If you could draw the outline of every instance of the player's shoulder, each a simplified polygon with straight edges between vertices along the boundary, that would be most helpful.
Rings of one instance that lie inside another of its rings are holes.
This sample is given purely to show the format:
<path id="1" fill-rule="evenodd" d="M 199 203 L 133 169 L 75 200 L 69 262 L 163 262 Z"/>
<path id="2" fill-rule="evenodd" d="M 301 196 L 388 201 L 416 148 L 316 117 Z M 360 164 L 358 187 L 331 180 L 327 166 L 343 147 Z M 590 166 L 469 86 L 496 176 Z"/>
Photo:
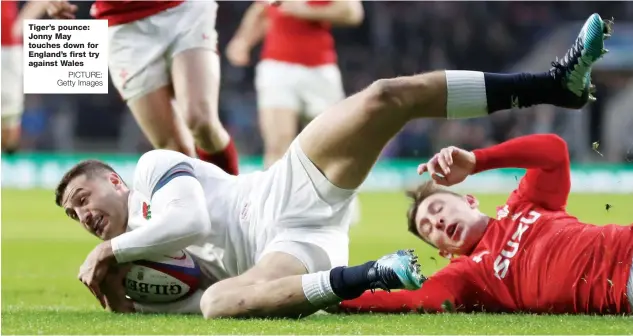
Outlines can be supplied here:
<path id="1" fill-rule="evenodd" d="M 506 203 L 505 205 L 497 208 L 497 214 L 496 221 L 504 223 L 512 223 L 516 224 L 520 223 L 527 224 L 535 224 L 537 221 L 541 222 L 550 220 L 553 218 L 568 214 L 565 210 L 549 210 L 544 208 L 538 204 L 527 201 L 515 201 Z"/>
<path id="2" fill-rule="evenodd" d="M 170 150 L 162 149 L 154 149 L 142 154 L 137 163 L 137 168 L 141 168 L 161 166 L 168 165 L 174 162 L 182 161 L 186 161 L 189 157 L 179 152 Z"/>
<path id="3" fill-rule="evenodd" d="M 193 176 L 193 159 L 179 152 L 175 151 L 160 149 L 156 149 L 144 153 L 139 159 L 136 166 L 134 177 L 134 181 L 135 189 L 142 190 L 146 193 L 154 189 L 156 185 L 170 173 L 186 172 Z"/>

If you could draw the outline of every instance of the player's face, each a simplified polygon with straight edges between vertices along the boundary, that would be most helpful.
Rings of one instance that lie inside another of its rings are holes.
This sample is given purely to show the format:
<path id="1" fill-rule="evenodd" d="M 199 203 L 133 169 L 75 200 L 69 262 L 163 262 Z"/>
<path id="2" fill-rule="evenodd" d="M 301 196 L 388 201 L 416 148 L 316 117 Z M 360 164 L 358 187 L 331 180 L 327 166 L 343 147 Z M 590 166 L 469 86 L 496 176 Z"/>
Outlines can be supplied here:
<path id="1" fill-rule="evenodd" d="M 127 223 L 127 203 L 128 189 L 118 176 L 113 173 L 104 173 L 104 176 L 96 176 L 89 178 L 84 175 L 78 176 L 69 183 L 66 189 L 62 203 L 66 213 L 70 218 L 81 223 L 84 228 L 92 234 L 103 240 L 109 240 L 125 232 Z"/>
<path id="2" fill-rule="evenodd" d="M 472 251 L 483 235 L 487 225 L 487 221 L 477 208 L 477 201 L 472 197 L 459 196 L 449 193 L 440 192 L 432 195 L 425 199 L 419 206 L 416 216 L 417 229 L 420 236 L 438 248 L 442 254 L 456 254 L 463 255 Z"/>

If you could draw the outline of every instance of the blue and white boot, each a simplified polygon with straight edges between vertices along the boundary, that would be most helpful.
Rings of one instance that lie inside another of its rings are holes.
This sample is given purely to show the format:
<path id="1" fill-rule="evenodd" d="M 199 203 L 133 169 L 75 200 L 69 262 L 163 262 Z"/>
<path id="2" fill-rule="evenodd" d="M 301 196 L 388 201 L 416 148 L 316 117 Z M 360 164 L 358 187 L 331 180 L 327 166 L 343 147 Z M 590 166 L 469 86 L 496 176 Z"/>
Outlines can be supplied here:
<path id="1" fill-rule="evenodd" d="M 377 260 L 368 273 L 368 277 L 371 281 L 371 290 L 380 289 L 388 291 L 395 289 L 401 289 L 414 290 L 420 288 L 426 279 L 420 272 L 420 266 L 417 261 L 417 256 L 413 254 L 414 250 L 400 250 L 395 253 L 389 254 Z"/>
<path id="2" fill-rule="evenodd" d="M 582 108 L 589 101 L 595 101 L 595 97 L 591 94 L 595 92 L 595 88 L 591 83 L 591 73 L 592 67 L 608 50 L 604 48 L 604 41 L 610 37 L 612 32 L 613 19 L 609 20 L 604 20 L 597 14 L 592 14 L 587 20 L 581 30 L 575 42 L 563 58 L 552 63 L 552 67 L 550 70 L 550 75 L 561 84 L 564 104 L 560 105 L 564 107 L 576 109 Z"/>

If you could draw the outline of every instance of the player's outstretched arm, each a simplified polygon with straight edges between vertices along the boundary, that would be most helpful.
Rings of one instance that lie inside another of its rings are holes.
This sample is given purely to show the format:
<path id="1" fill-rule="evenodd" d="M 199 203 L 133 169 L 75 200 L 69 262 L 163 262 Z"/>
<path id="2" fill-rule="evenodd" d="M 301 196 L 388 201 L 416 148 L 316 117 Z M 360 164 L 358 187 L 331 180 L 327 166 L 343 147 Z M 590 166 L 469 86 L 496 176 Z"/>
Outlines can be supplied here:
<path id="1" fill-rule="evenodd" d="M 255 1 L 250 6 L 244 15 L 236 33 L 227 45 L 226 54 L 227 58 L 232 65 L 237 66 L 245 66 L 249 64 L 250 60 L 250 53 L 252 48 L 263 39 L 266 33 L 268 21 L 265 10 L 266 5 L 259 1 Z"/>
<path id="2" fill-rule="evenodd" d="M 406 291 L 406 290 L 394 292 L 379 291 L 375 292 L 368 291 L 358 298 L 341 302 L 337 308 L 339 312 L 352 314 L 375 313 L 387 313 L 432 312 L 442 312 L 442 307 L 431 307 L 431 304 L 425 302 L 425 297 L 428 297 L 429 292 L 423 288 L 415 291 Z M 448 297 L 446 302 L 452 302 Z"/>
<path id="3" fill-rule="evenodd" d="M 338 308 L 339 312 L 350 313 L 401 313 L 412 312 L 425 313 L 454 312 L 470 306 L 467 301 L 473 299 L 473 293 L 479 292 L 476 287 L 475 274 L 470 273 L 471 269 L 468 263 L 459 262 L 451 264 L 432 276 L 418 290 L 404 290 L 391 292 L 381 291 L 374 292 L 368 291 L 356 299 L 343 301 Z M 455 308 L 459 302 L 459 309 Z"/>
<path id="4" fill-rule="evenodd" d="M 556 134 L 534 134 L 525 136 L 518 137 L 487 148 L 473 150 L 476 160 L 476 165 L 473 174 L 488 170 L 502 168 L 514 168 L 537 169 L 551 171 L 561 168 L 568 168 L 570 160 L 566 141 Z"/>
<path id="5" fill-rule="evenodd" d="M 348 0 L 344 1 L 332 1 L 326 4 L 322 3 L 315 5 L 313 4 L 309 5 L 303 1 L 283 1 L 279 9 L 286 14 L 294 16 L 302 19 L 314 21 L 324 21 L 339 26 L 357 26 L 361 24 L 364 18 L 364 10 L 361 1 L 357 0 Z"/>
<path id="6" fill-rule="evenodd" d="M 12 32 L 13 36 L 16 40 L 21 40 L 23 32 L 23 26 L 24 20 L 39 19 L 47 13 L 48 3 L 44 1 L 35 1 L 31 0 L 26 4 L 21 9 L 17 19 L 14 23 L 12 28 Z"/>
<path id="7" fill-rule="evenodd" d="M 567 145 L 564 139 L 555 134 L 536 134 L 516 138 L 488 148 L 475 150 L 474 154 L 477 162 L 474 173 L 478 173 L 487 170 L 499 168 L 514 167 L 528 169 L 517 189 L 516 196 L 552 210 L 560 210 L 565 207 L 571 186 L 570 169 L 570 159 Z"/>
<path id="8" fill-rule="evenodd" d="M 502 168 L 519 168 L 528 169 L 526 174 L 519 186 L 516 195 L 531 202 L 556 211 L 564 207 L 571 187 L 570 176 L 570 160 L 566 142 L 556 134 L 535 134 L 516 138 L 490 147 L 469 152 L 453 146 L 445 148 L 435 155 L 426 163 L 421 164 L 418 168 L 419 175 L 426 172 L 440 185 L 449 186 L 462 182 L 468 176 L 488 170 Z"/>
<path id="9" fill-rule="evenodd" d="M 53 1 L 48 1 L 46 10 L 48 15 L 52 18 L 57 19 L 75 19 L 75 14 L 78 9 L 77 5 L 72 4 L 66 0 L 55 0 Z"/>

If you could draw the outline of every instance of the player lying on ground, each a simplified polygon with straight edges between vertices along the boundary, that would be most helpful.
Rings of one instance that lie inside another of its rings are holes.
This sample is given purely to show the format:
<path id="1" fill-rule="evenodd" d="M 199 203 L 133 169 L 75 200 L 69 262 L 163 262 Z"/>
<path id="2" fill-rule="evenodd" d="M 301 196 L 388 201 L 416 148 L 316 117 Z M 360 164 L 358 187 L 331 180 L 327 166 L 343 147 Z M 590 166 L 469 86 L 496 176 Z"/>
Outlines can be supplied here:
<path id="1" fill-rule="evenodd" d="M 420 290 L 410 291 L 367 293 L 357 299 L 341 303 L 343 310 L 354 312 L 458 311 L 463 312 L 483 311 L 497 312 L 629 314 L 633 305 L 633 225 L 625 226 L 614 225 L 598 226 L 581 222 L 564 210 L 570 189 L 570 162 L 566 143 L 559 136 L 548 134 L 520 137 L 495 146 L 470 152 L 454 147 L 446 148 L 418 168 L 419 173 L 428 172 L 435 180 L 424 184 L 411 194 L 414 203 L 408 213 L 410 231 L 439 250 L 442 256 L 457 255 L 450 264 L 429 278 Z M 527 172 L 504 206 L 498 209 L 497 218 L 491 218 L 479 212 L 476 198 L 453 193 L 437 185 L 451 186 L 459 183 L 469 176 L 487 170 L 507 167 L 526 168 Z"/>
<path id="2" fill-rule="evenodd" d="M 220 121 L 218 107 L 220 84 L 220 60 L 217 50 L 217 33 L 215 28 L 217 3 L 211 0 L 201 1 L 168 0 L 158 1 L 124 1 L 96 0 L 91 8 L 91 16 L 108 21 L 108 61 L 112 82 L 130 109 L 139 126 L 153 147 L 179 151 L 192 157 L 197 156 L 201 159 L 214 164 L 233 175 L 238 175 L 238 154 L 232 139 Z M 66 0 L 48 1 L 48 15 L 57 19 L 74 19 L 77 6 Z"/>
<path id="3" fill-rule="evenodd" d="M 423 117 L 460 118 L 482 117 L 499 110 L 545 103 L 570 108 L 581 108 L 590 98 L 590 68 L 604 53 L 603 44 L 610 27 L 595 13 L 587 21 L 567 55 L 550 70 L 539 74 L 496 74 L 471 71 L 440 71 L 408 77 L 378 80 L 364 90 L 334 105 L 310 123 L 298 136 L 284 157 L 265 171 L 237 176 L 227 175 L 215 166 L 171 151 L 158 150 L 143 154 L 137 165 L 132 185 L 126 185 L 116 173 L 100 162 L 81 162 L 64 176 L 56 191 L 56 201 L 69 216 L 104 241 L 89 254 L 80 269 L 79 278 L 102 302 L 107 301 L 101 290 L 120 293 L 121 282 L 103 282 L 104 276 L 118 265 L 160 254 L 185 249 L 200 261 L 205 274 L 219 281 L 208 287 L 201 298 L 200 308 L 206 318 L 226 317 L 305 316 L 337 302 L 358 297 L 365 289 L 415 287 L 420 279 L 411 263 L 414 257 L 406 253 L 389 255 L 385 262 L 369 262 L 360 266 L 348 267 L 348 232 L 351 200 L 371 169 L 387 142 L 410 120 Z M 141 216 L 143 205 L 151 207 L 151 218 Z M 108 298 L 109 302 L 117 302 L 124 298 Z"/>

